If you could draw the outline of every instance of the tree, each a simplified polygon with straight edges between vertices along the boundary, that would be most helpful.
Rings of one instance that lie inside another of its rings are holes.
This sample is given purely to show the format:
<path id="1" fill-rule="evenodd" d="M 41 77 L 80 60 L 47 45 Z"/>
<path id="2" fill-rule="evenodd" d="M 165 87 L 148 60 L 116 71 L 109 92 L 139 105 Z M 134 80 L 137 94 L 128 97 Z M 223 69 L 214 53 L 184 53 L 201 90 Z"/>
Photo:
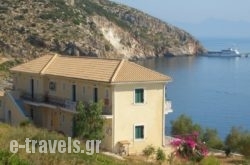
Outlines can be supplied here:
<path id="1" fill-rule="evenodd" d="M 246 131 L 245 131 L 241 128 L 232 127 L 230 132 L 226 138 L 226 139 L 225 143 L 229 149 L 235 152 L 238 152 L 249 158 L 250 158 L 250 152 L 249 147 L 250 149 L 250 132 Z"/>
<path id="2" fill-rule="evenodd" d="M 103 103 L 100 102 L 96 103 L 89 103 L 85 105 L 80 101 L 77 105 L 77 107 L 76 109 L 78 113 L 74 116 L 74 127 L 73 129 L 76 137 L 77 136 L 86 139 L 96 140 L 100 140 L 103 139 L 104 135 L 103 130 L 104 120 L 101 115 L 102 115 Z"/>
<path id="3" fill-rule="evenodd" d="M 214 129 L 206 128 L 206 129 L 203 134 L 201 139 L 203 143 L 204 141 L 208 147 L 218 149 L 223 149 L 224 145 L 222 140 L 219 137 L 216 129 Z"/>
<path id="4" fill-rule="evenodd" d="M 232 127 L 229 134 L 228 134 L 226 138 L 225 143 L 232 151 L 236 152 L 240 151 L 238 150 L 239 148 L 239 144 L 241 140 L 242 136 L 241 138 L 242 134 L 242 129 L 240 128 Z"/>
<path id="5" fill-rule="evenodd" d="M 202 131 L 202 129 L 200 125 L 196 124 L 193 123 L 192 119 L 187 116 L 183 114 L 179 116 L 175 121 L 171 121 L 172 128 L 171 129 L 171 133 L 173 136 L 176 135 L 183 135 L 190 134 L 194 132 L 198 132 L 201 133 Z"/>

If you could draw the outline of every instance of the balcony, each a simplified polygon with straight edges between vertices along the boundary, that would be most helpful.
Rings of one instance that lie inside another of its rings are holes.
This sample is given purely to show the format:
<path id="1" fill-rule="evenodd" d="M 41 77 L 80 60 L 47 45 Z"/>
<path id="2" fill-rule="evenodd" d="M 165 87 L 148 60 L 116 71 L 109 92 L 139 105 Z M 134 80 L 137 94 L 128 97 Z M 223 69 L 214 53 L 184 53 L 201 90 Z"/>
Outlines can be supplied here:
<path id="1" fill-rule="evenodd" d="M 36 95 L 38 94 L 32 96 L 31 94 L 27 93 L 23 93 L 20 97 L 27 103 L 37 106 L 46 106 L 52 108 L 56 108 L 58 107 L 62 109 L 63 110 L 74 112 L 76 112 L 76 102 L 70 101 L 72 100 L 63 99 L 58 97 L 47 95 Z"/>
<path id="2" fill-rule="evenodd" d="M 167 100 L 165 101 L 165 105 L 164 109 L 165 107 L 165 112 L 163 113 L 167 114 L 173 112 L 172 106 L 172 102 Z"/>
<path id="3" fill-rule="evenodd" d="M 76 112 L 76 110 L 77 102 L 74 102 L 70 100 L 57 97 L 48 95 L 37 95 L 37 94 L 32 97 L 33 96 L 29 93 L 23 93 L 20 97 L 29 104 L 37 106 L 45 106 L 51 108 L 60 108 L 63 110 L 72 112 Z M 112 116 L 112 112 L 111 107 L 107 101 L 105 101 L 102 114 L 105 118 L 109 118 Z"/>

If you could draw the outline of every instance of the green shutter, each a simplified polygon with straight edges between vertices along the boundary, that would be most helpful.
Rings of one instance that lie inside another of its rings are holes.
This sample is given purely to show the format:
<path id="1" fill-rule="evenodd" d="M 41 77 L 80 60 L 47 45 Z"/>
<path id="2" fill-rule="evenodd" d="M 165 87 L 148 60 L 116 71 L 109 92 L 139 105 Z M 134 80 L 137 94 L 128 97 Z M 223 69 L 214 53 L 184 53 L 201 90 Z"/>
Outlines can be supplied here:
<path id="1" fill-rule="evenodd" d="M 135 138 L 138 139 L 143 139 L 144 137 L 144 126 L 136 126 L 135 129 Z"/>
<path id="2" fill-rule="evenodd" d="M 135 103 L 143 103 L 144 101 L 144 89 L 135 89 Z"/>
<path id="3" fill-rule="evenodd" d="M 137 125 L 135 128 L 135 138 L 138 139 L 139 137 L 139 127 Z"/>

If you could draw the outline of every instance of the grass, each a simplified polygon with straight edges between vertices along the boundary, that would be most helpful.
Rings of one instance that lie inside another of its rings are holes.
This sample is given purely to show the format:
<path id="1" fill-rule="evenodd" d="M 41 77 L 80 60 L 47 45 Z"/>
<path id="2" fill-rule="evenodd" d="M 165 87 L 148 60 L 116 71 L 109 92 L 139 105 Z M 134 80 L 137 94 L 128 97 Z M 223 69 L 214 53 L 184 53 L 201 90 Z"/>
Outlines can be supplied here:
<path id="1" fill-rule="evenodd" d="M 117 159 L 100 153 L 92 155 L 91 156 L 84 153 L 61 153 L 57 152 L 53 154 L 46 154 L 38 153 L 38 148 L 36 148 L 35 153 L 26 153 L 25 149 L 19 149 L 16 154 L 11 153 L 9 146 L 11 140 L 17 140 L 19 144 L 25 144 L 25 139 L 27 138 L 35 140 L 63 140 L 67 141 L 67 137 L 55 132 L 51 132 L 45 129 L 37 128 L 31 124 L 26 125 L 18 127 L 13 127 L 6 124 L 0 123 L 0 164 L 31 165 L 44 165 L 42 164 L 59 165 L 57 164 L 64 165 L 72 164 L 74 165 L 78 164 L 97 165 L 125 165 L 127 164 L 132 165 L 136 165 L 159 164 L 159 162 L 153 161 L 148 161 L 146 157 L 141 155 L 132 155 L 125 157 L 125 160 Z M 250 164 L 250 162 L 242 157 L 211 156 L 207 157 L 199 163 L 189 162 L 181 160 L 174 158 L 173 165 L 217 165 L 237 165 L 239 164 L 246 165 Z M 85 143 L 81 142 L 81 149 L 85 149 Z M 165 161 L 161 164 L 165 165 L 169 165 L 168 161 Z"/>
<path id="2" fill-rule="evenodd" d="M 43 139 L 44 140 L 64 139 L 66 142 L 68 138 L 64 136 L 55 132 L 50 132 L 44 129 L 39 129 L 31 125 L 26 126 L 22 127 L 12 127 L 6 124 L 0 123 L 0 164 L 26 164 L 30 165 L 51 164 L 51 165 L 56 164 L 64 165 L 73 164 L 81 164 L 100 165 L 98 164 L 107 165 L 119 165 L 128 164 L 128 161 L 123 161 L 101 154 L 95 154 L 90 156 L 86 154 L 78 153 L 69 153 L 65 154 L 57 152 L 53 154 L 43 154 L 39 153 L 37 148 L 35 153 L 26 153 L 25 149 L 19 149 L 16 154 L 12 154 L 9 150 L 9 145 L 11 140 L 17 140 L 19 144 L 25 144 L 25 139 L 27 138 L 37 140 Z M 83 149 L 86 147 L 83 145 L 79 146 Z"/>
<path id="3" fill-rule="evenodd" d="M 0 164 L 30 165 L 41 165 L 45 164 L 56 165 L 60 164 L 61 165 L 80 165 L 84 164 L 91 165 L 141 165 L 153 164 L 152 162 L 148 162 L 141 156 L 128 156 L 123 160 L 117 159 L 110 156 L 105 155 L 101 153 L 98 154 L 88 155 L 85 153 L 61 153 L 57 152 L 52 154 L 53 153 L 42 154 L 44 153 L 38 153 L 38 148 L 36 148 L 35 153 L 26 153 L 26 149 L 19 149 L 16 154 L 10 153 L 10 140 L 17 140 L 19 144 L 25 144 L 25 139 L 27 138 L 35 140 L 63 140 L 67 141 L 69 137 L 66 137 L 60 134 L 55 132 L 51 132 L 45 129 L 37 128 L 31 124 L 24 124 L 24 126 L 17 127 L 13 127 L 9 125 L 0 122 Z M 82 140 L 80 145 L 81 149 L 85 150 L 85 144 Z"/>

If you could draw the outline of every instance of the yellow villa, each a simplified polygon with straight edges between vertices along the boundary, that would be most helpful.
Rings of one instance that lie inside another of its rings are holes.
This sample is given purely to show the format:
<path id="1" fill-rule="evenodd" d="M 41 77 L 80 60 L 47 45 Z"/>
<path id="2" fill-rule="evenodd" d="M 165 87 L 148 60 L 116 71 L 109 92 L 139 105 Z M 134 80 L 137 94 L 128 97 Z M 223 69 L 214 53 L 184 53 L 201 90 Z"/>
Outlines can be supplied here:
<path id="1" fill-rule="evenodd" d="M 21 121 L 30 120 L 37 126 L 64 133 L 65 135 L 72 136 L 72 131 L 73 117 L 76 112 L 76 105 L 77 101 L 90 102 L 96 102 L 102 100 L 104 101 L 103 116 L 105 119 L 104 130 L 105 136 L 101 144 L 104 149 L 116 153 L 121 152 L 121 145 L 127 153 L 140 153 L 146 146 L 151 145 L 159 147 L 165 145 L 165 116 L 171 109 L 170 104 L 165 99 L 165 86 L 171 79 L 167 76 L 141 66 L 127 60 L 119 60 L 78 57 L 55 55 L 47 55 L 17 66 L 11 69 L 13 76 L 13 90 L 5 91 L 4 96 L 0 96 L 1 106 L 0 119 L 12 125 L 19 125 Z"/>

